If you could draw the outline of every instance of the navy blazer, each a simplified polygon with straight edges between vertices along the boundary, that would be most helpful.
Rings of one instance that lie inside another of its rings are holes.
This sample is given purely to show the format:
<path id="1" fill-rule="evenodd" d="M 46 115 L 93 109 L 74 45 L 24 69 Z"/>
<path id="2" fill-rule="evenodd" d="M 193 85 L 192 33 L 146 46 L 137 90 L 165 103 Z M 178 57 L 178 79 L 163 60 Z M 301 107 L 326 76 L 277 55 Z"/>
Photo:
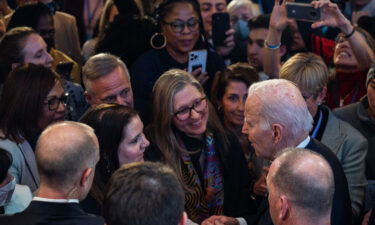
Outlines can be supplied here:
<path id="1" fill-rule="evenodd" d="M 104 225 L 104 218 L 94 216 L 83 211 L 80 207 L 78 203 L 56 203 L 37 201 L 32 201 L 30 204 L 23 212 L 12 215 L 8 215 L 0 216 L 0 224 L 13 225 L 45 225 L 43 224 L 54 225 Z"/>
<path id="2" fill-rule="evenodd" d="M 313 151 L 323 156 L 327 161 L 331 167 L 333 172 L 334 177 L 335 189 L 333 200 L 332 210 L 331 215 L 331 225 L 351 225 L 352 221 L 352 213 L 351 202 L 349 193 L 347 180 L 341 165 L 336 156 L 329 148 L 320 142 L 312 138 L 308 144 L 305 148 Z M 257 214 L 245 217 L 245 219 L 249 225 L 253 224 L 260 225 L 272 225 L 272 221 L 270 217 L 269 210 L 268 199 L 264 198 L 259 206 Z"/>

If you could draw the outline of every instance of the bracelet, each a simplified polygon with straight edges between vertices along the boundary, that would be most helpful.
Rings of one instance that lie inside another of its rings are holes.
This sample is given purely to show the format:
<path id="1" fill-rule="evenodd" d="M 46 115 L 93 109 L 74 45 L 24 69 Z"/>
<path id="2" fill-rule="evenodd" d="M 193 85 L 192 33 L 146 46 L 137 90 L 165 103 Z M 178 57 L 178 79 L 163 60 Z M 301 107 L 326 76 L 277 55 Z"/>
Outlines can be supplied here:
<path id="1" fill-rule="evenodd" d="M 271 50 L 276 50 L 280 48 L 281 44 L 281 42 L 276 45 L 272 45 L 268 44 L 267 40 L 265 40 L 264 43 L 264 47 L 265 47 Z"/>
<path id="2" fill-rule="evenodd" d="M 349 34 L 345 35 L 345 37 L 346 39 L 350 38 L 355 32 L 357 30 L 353 27 L 352 33 L 351 31 Z"/>

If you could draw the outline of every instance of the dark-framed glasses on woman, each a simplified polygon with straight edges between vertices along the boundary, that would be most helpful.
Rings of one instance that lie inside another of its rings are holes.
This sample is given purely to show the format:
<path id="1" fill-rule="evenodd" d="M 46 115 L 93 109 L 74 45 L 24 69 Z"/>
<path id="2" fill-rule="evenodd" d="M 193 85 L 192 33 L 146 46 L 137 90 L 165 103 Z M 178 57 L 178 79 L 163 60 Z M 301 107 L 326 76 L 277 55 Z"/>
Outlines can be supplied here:
<path id="1" fill-rule="evenodd" d="M 174 116 L 180 121 L 188 119 L 191 115 L 191 111 L 193 110 L 198 113 L 203 113 L 207 106 L 207 99 L 205 96 L 194 101 L 194 103 L 189 107 L 185 107 L 181 109 L 174 113 Z"/>
<path id="2" fill-rule="evenodd" d="M 199 19 L 195 18 L 190 18 L 190 19 L 185 22 L 185 21 L 180 20 L 176 20 L 172 22 L 163 22 L 166 24 L 170 26 L 172 31 L 176 33 L 182 33 L 183 29 L 184 31 L 185 26 L 187 26 L 189 30 L 190 31 L 192 32 L 197 30 L 198 29 Z"/>
<path id="3" fill-rule="evenodd" d="M 48 109 L 51 111 L 53 111 L 57 110 L 60 105 L 60 103 L 64 104 L 64 106 L 66 106 L 69 95 L 69 93 L 64 93 L 63 95 L 59 97 L 55 97 L 55 96 L 51 98 L 50 99 L 45 101 L 44 104 L 48 105 Z"/>

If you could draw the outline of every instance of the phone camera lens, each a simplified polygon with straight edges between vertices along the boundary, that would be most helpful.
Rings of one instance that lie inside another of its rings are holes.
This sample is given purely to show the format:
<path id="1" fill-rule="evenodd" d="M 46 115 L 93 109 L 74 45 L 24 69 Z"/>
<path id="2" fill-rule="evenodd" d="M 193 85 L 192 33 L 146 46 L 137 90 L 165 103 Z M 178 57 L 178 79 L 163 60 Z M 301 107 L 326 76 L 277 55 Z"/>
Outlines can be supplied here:
<path id="1" fill-rule="evenodd" d="M 312 19 L 317 18 L 317 13 L 314 11 L 310 11 L 310 14 L 311 18 L 314 18 Z"/>

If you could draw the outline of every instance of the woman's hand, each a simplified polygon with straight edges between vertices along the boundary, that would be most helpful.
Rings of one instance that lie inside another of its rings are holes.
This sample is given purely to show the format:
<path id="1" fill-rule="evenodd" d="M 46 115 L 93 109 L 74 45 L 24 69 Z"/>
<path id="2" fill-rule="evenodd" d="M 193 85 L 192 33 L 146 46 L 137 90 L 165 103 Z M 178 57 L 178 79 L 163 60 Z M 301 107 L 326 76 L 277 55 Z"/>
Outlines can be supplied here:
<path id="1" fill-rule="evenodd" d="M 226 45 L 217 47 L 216 51 L 219 55 L 224 56 L 228 56 L 230 54 L 234 47 L 235 46 L 234 37 L 235 30 L 231 28 L 230 29 L 225 32 L 227 33 L 225 33 L 227 37 L 224 42 L 224 44 Z"/>
<path id="2" fill-rule="evenodd" d="M 281 4 L 280 5 L 278 0 L 275 0 L 275 3 L 271 14 L 269 28 L 272 29 L 273 29 L 280 33 L 288 26 L 288 24 L 292 22 L 292 20 L 287 17 L 286 6 L 286 4 L 287 0 L 283 0 Z"/>
<path id="3" fill-rule="evenodd" d="M 191 72 L 191 75 L 195 77 L 200 83 L 202 85 L 207 81 L 209 77 L 208 78 L 207 72 L 202 72 L 202 68 L 200 67 Z"/>
<path id="4" fill-rule="evenodd" d="M 312 1 L 312 5 L 316 8 L 320 8 L 321 10 L 322 16 L 322 20 L 314 23 L 310 26 L 313 28 L 318 28 L 323 26 L 336 27 L 340 29 L 346 35 L 353 31 L 353 27 L 350 22 L 341 12 L 337 4 L 333 3 L 328 0 L 320 0 L 318 1 Z"/>

